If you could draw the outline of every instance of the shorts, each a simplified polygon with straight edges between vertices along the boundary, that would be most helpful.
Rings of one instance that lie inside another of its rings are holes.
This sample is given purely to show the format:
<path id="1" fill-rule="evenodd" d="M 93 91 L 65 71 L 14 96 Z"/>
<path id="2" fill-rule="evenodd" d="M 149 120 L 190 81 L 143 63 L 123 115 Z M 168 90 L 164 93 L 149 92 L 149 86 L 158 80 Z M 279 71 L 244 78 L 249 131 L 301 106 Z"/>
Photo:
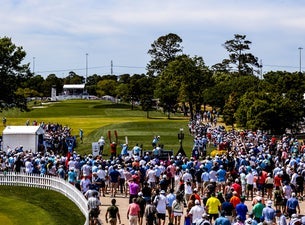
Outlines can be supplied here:
<path id="1" fill-rule="evenodd" d="M 202 183 L 200 182 L 196 182 L 197 187 L 200 188 L 202 187 Z"/>
<path id="2" fill-rule="evenodd" d="M 247 190 L 253 190 L 253 184 L 247 184 Z"/>
<path id="3" fill-rule="evenodd" d="M 99 216 L 100 212 L 101 211 L 97 208 L 93 208 L 95 209 L 91 209 L 89 213 L 89 216 L 92 218 L 97 218 Z"/>
<path id="4" fill-rule="evenodd" d="M 182 216 L 184 214 L 181 212 L 175 212 L 173 213 L 174 217 L 177 216 Z"/>
<path id="5" fill-rule="evenodd" d="M 105 181 L 103 180 L 102 179 L 100 187 L 103 188 L 105 188 Z"/>
<path id="6" fill-rule="evenodd" d="M 163 220 L 165 220 L 165 216 L 166 214 L 161 213 L 157 213 L 157 218 Z"/>

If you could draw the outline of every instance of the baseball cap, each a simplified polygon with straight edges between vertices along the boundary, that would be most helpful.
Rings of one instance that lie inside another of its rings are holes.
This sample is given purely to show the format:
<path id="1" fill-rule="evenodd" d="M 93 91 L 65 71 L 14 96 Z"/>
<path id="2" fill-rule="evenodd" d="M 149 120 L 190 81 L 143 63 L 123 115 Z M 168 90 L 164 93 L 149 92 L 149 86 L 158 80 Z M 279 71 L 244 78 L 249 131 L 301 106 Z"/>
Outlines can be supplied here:
<path id="1" fill-rule="evenodd" d="M 267 206 L 272 206 L 272 201 L 270 200 L 267 201 Z"/>
<path id="2" fill-rule="evenodd" d="M 160 194 L 161 192 L 161 194 L 165 194 L 165 190 L 161 190 Z"/>
<path id="3" fill-rule="evenodd" d="M 198 199 L 195 200 L 195 205 L 199 205 L 200 203 Z"/>

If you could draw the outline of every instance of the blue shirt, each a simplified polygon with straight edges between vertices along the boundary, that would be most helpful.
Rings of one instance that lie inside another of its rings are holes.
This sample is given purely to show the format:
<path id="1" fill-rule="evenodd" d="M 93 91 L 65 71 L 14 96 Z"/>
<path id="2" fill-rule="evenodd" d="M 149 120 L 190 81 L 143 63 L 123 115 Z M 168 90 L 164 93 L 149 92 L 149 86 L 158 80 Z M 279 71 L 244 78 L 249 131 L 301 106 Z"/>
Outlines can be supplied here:
<path id="1" fill-rule="evenodd" d="M 243 203 L 238 203 L 240 204 L 237 204 L 235 209 L 237 214 L 238 215 L 240 216 L 242 221 L 245 221 L 246 219 L 246 215 L 248 211 L 248 210 L 247 206 Z"/>
<path id="2" fill-rule="evenodd" d="M 221 216 L 222 217 L 218 217 L 215 221 L 214 225 L 231 225 L 231 223 L 229 219 Z"/>
<path id="3" fill-rule="evenodd" d="M 262 212 L 265 221 L 273 221 L 275 217 L 275 210 L 273 208 L 269 207 L 265 207 L 263 210 L 263 214 Z"/>
<path id="4" fill-rule="evenodd" d="M 171 208 L 173 203 L 176 198 L 177 197 L 173 194 L 171 193 L 166 196 L 168 203 L 168 207 L 169 205 Z"/>
<path id="5" fill-rule="evenodd" d="M 297 199 L 293 197 L 292 197 L 288 199 L 287 202 L 286 207 L 287 205 L 288 209 L 292 209 L 295 210 L 298 205 L 299 204 Z"/>
<path id="6" fill-rule="evenodd" d="M 226 171 L 223 169 L 219 169 L 217 172 L 217 180 L 218 182 L 222 182 L 226 181 Z"/>

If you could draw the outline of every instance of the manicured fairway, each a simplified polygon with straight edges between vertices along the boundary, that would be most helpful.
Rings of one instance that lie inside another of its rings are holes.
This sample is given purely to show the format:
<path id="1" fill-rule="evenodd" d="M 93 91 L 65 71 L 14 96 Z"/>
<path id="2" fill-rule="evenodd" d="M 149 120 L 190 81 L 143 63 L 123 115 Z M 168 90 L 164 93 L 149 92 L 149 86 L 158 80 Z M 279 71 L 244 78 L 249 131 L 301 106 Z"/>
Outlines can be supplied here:
<path id="1" fill-rule="evenodd" d="M 130 149 L 137 143 L 143 146 L 143 150 L 150 150 L 152 138 L 156 135 L 161 136 L 159 144 L 163 144 L 165 149 L 170 149 L 177 151 L 180 147 L 177 135 L 181 127 L 184 129 L 185 137 L 183 144 L 185 151 L 190 154 L 193 144 L 193 137 L 188 134 L 188 129 L 187 125 L 189 118 L 184 117 L 180 114 L 172 114 L 170 120 L 164 113 L 155 111 L 149 113 L 150 118 L 146 118 L 146 113 L 138 108 L 131 109 L 130 105 L 122 104 L 117 104 L 103 101 L 91 100 L 73 100 L 67 101 L 43 104 L 38 106 L 34 106 L 30 112 L 19 112 L 18 110 L 4 111 L 1 116 L 6 116 L 7 120 L 7 125 L 25 125 L 26 120 L 41 122 L 59 123 L 72 128 L 72 134 L 78 137 L 79 129 L 83 129 L 84 133 L 84 140 L 83 144 L 78 144 L 76 149 L 78 153 L 85 154 L 91 153 L 92 146 L 92 142 L 96 142 L 103 135 L 107 141 L 105 148 L 105 153 L 108 154 L 110 141 L 107 136 L 109 130 L 112 135 L 111 140 L 115 142 L 114 131 L 117 131 L 118 135 L 119 151 L 121 150 L 120 145 L 124 143 L 127 135 Z"/>

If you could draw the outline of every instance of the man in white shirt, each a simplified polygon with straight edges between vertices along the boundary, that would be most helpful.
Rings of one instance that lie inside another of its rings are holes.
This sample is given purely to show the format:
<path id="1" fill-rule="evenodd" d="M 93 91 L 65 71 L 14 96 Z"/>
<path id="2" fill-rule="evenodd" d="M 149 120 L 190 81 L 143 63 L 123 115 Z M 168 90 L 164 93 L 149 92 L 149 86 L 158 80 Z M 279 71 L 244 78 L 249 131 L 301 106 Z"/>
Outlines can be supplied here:
<path id="1" fill-rule="evenodd" d="M 200 207 L 200 202 L 199 200 L 195 200 L 195 206 L 192 207 L 189 213 L 192 217 L 192 224 L 195 225 L 197 222 L 198 221 L 202 218 L 202 215 L 205 211 L 203 207 L 201 205 Z"/>
<path id="2" fill-rule="evenodd" d="M 150 187 L 150 188 L 154 188 L 156 184 L 156 171 L 152 168 L 154 167 L 150 167 L 150 168 L 147 172 L 146 177 L 147 175 L 147 181 Z"/>
<path id="3" fill-rule="evenodd" d="M 168 206 L 168 201 L 165 195 L 167 193 L 163 190 L 161 190 L 160 195 L 157 195 L 154 200 L 155 205 L 156 203 L 157 215 L 158 221 L 158 225 L 161 225 L 161 220 L 163 221 L 162 223 L 163 225 L 165 224 L 166 208 L 167 204 Z"/>
<path id="4" fill-rule="evenodd" d="M 247 174 L 245 178 L 246 178 L 246 183 L 247 197 L 248 201 L 249 199 L 249 193 L 251 193 L 251 200 L 253 200 L 253 192 L 254 178 L 254 174 L 253 176 L 251 169 L 248 174 Z"/>

